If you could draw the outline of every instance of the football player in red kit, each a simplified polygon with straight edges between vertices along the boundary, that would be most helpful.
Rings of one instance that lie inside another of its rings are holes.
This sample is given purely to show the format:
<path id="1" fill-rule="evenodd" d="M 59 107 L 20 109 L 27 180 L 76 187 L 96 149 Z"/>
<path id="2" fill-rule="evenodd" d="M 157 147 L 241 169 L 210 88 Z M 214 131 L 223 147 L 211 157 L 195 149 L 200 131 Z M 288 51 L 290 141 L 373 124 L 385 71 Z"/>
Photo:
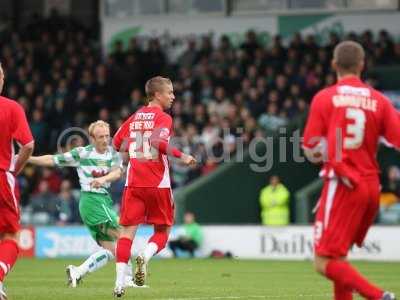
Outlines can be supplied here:
<path id="1" fill-rule="evenodd" d="M 113 144 L 116 150 L 129 153 L 129 161 L 125 188 L 122 201 L 120 223 L 123 227 L 121 237 L 117 240 L 116 257 L 116 283 L 114 293 L 115 297 L 121 297 L 124 293 L 124 276 L 128 261 L 131 255 L 132 242 L 139 224 L 150 224 L 154 226 L 154 233 L 144 250 L 136 259 L 135 283 L 139 286 L 143 286 L 146 278 L 147 265 L 151 257 L 163 249 L 167 242 L 171 226 L 174 222 L 174 205 L 170 181 L 169 166 L 167 155 L 171 155 L 181 160 L 184 164 L 189 165 L 195 164 L 196 160 L 191 156 L 183 153 L 168 143 L 173 129 L 172 117 L 163 111 L 170 108 L 174 99 L 173 85 L 170 79 L 158 76 L 147 81 L 145 88 L 149 103 L 137 111 L 120 127 L 113 140 Z"/>
<path id="2" fill-rule="evenodd" d="M 18 233 L 20 228 L 19 221 L 20 217 L 19 206 L 19 192 L 16 183 L 16 176 L 20 173 L 34 149 L 34 141 L 23 108 L 15 101 L 0 96 L 0 126 L 1 130 L 0 139 L 0 300 L 5 300 L 7 297 L 3 287 L 3 281 L 15 263 L 19 252 L 18 243 Z M 0 95 L 4 85 L 4 72 L 0 63 Z M 18 156 L 15 156 L 14 147 L 14 141 L 20 145 Z"/>
<path id="3" fill-rule="evenodd" d="M 376 159 L 378 143 L 382 137 L 386 143 L 400 149 L 400 119 L 390 100 L 376 90 L 361 81 L 360 76 L 364 66 L 365 53 L 361 45 L 352 41 L 343 41 L 334 50 L 332 65 L 337 74 L 337 83 L 318 92 L 313 99 L 304 135 L 303 147 L 308 158 L 317 163 L 325 156 L 321 173 L 324 180 L 324 185 L 320 199 L 315 221 L 314 234 L 315 266 L 317 271 L 332 281 L 333 281 L 335 300 L 350 300 L 354 291 L 366 299 L 375 300 L 392 300 L 396 298 L 393 293 L 386 292 L 371 283 L 353 268 L 346 259 L 349 250 L 354 244 L 361 246 L 369 228 L 373 222 L 378 211 L 380 186 L 379 177 L 379 167 Z"/>

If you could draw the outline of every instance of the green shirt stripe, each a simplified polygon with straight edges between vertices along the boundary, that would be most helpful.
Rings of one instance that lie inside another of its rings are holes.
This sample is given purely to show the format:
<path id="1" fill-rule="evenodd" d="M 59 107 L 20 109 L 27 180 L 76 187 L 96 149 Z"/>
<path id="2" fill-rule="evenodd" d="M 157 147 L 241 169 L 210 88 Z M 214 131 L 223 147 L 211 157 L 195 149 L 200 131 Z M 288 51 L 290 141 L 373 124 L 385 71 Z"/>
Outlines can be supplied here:
<path id="1" fill-rule="evenodd" d="M 90 166 L 107 167 L 111 167 L 112 165 L 112 160 L 96 159 L 91 159 L 85 158 L 87 159 L 81 159 L 80 161 L 80 165 L 83 166 Z"/>
<path id="2" fill-rule="evenodd" d="M 94 177 L 102 176 L 107 174 L 115 168 L 122 168 L 122 160 L 120 155 L 110 145 L 104 153 L 98 153 L 92 145 L 84 147 L 77 147 L 68 152 L 62 154 L 54 155 L 53 158 L 56 165 L 62 167 L 76 167 L 82 191 L 97 193 L 108 194 L 108 188 L 110 187 L 110 183 L 105 184 L 102 188 L 92 188 L 89 184 L 93 181 Z"/>
<path id="3" fill-rule="evenodd" d="M 73 148 L 70 152 L 72 156 L 75 161 L 79 161 L 80 159 L 79 153 L 76 148 L 74 150 Z"/>

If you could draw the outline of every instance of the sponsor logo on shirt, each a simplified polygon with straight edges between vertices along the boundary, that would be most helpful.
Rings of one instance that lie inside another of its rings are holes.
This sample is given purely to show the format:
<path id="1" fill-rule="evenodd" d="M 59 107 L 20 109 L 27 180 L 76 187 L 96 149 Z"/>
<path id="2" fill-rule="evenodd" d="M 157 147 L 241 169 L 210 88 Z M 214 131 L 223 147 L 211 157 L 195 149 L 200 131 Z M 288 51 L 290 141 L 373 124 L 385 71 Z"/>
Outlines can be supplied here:
<path id="1" fill-rule="evenodd" d="M 167 128 L 162 128 L 160 131 L 160 138 L 165 139 L 167 139 L 169 137 L 170 133 L 169 129 Z"/>
<path id="2" fill-rule="evenodd" d="M 103 170 L 101 171 L 95 171 L 94 169 L 91 173 L 91 175 L 95 178 L 102 177 L 108 174 L 108 172 Z"/>
<path id="3" fill-rule="evenodd" d="M 344 85 L 338 87 L 337 90 L 339 94 L 348 94 L 366 97 L 370 97 L 370 90 L 367 88 L 360 87 L 356 87 Z"/>

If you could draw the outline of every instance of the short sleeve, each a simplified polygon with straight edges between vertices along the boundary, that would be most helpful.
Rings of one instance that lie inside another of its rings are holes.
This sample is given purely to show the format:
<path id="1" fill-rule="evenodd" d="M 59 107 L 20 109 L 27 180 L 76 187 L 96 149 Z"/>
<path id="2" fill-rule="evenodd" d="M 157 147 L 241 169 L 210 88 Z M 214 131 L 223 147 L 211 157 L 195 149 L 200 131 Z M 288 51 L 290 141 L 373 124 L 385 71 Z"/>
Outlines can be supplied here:
<path id="1" fill-rule="evenodd" d="M 389 99 L 385 98 L 384 105 L 384 109 L 383 118 L 381 119 L 382 125 L 382 130 L 381 135 L 384 139 L 384 143 L 389 146 L 395 147 L 396 149 L 400 149 L 400 130 L 399 132 L 400 124 L 400 118 L 399 114 L 396 110 L 392 104 Z"/>
<path id="2" fill-rule="evenodd" d="M 168 141 L 170 137 L 172 134 L 172 117 L 167 114 L 162 114 L 157 121 L 155 130 L 153 134 L 153 138 L 160 139 L 162 139 Z"/>
<path id="3" fill-rule="evenodd" d="M 307 122 L 305 128 L 303 135 L 303 148 L 312 149 L 319 144 L 320 141 L 326 136 L 327 130 L 327 125 L 323 117 L 323 112 L 322 101 L 323 99 L 320 93 L 313 98 L 308 116 Z"/>
<path id="4" fill-rule="evenodd" d="M 123 169 L 123 161 L 120 153 L 116 151 L 113 148 L 112 153 L 112 157 L 111 168 L 119 168 Z"/>
<path id="5" fill-rule="evenodd" d="M 125 149 L 127 146 L 127 141 L 129 137 L 129 127 L 131 122 L 131 118 L 130 118 L 124 122 L 118 130 L 114 136 L 112 143 L 113 147 L 116 151 L 120 151 L 124 152 L 127 150 Z M 125 140 L 125 144 L 124 142 Z"/>
<path id="6" fill-rule="evenodd" d="M 78 167 L 81 159 L 81 154 L 84 150 L 84 147 L 78 147 L 71 150 L 71 151 L 60 154 L 54 155 L 53 158 L 55 165 L 59 166 L 60 167 Z"/>
<path id="7" fill-rule="evenodd" d="M 13 132 L 12 136 L 17 142 L 23 146 L 33 141 L 33 137 L 29 126 L 27 120 L 25 113 L 22 107 L 18 104 L 16 104 L 13 113 L 13 121 L 15 125 L 14 124 Z"/>

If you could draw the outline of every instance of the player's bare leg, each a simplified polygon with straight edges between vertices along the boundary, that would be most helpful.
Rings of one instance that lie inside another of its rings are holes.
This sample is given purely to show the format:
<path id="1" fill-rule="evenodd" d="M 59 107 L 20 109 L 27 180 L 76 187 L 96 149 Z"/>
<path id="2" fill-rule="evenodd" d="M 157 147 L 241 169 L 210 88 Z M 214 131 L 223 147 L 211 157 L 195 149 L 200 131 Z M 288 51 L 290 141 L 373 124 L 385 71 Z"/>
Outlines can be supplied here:
<path id="1" fill-rule="evenodd" d="M 346 300 L 351 300 L 352 296 L 351 291 L 355 291 L 365 298 L 372 300 L 394 300 L 396 299 L 394 294 L 389 292 L 384 292 L 380 289 L 369 282 L 348 263 L 344 257 L 336 259 L 316 255 L 314 263 L 316 271 L 334 282 L 335 295 L 335 299 Z"/>
<path id="2" fill-rule="evenodd" d="M 19 233 L 2 233 L 0 241 L 0 300 L 7 300 L 7 296 L 5 292 L 3 282 L 7 274 L 15 263 L 19 252 L 18 241 Z"/>
<path id="3" fill-rule="evenodd" d="M 146 281 L 148 264 L 151 258 L 160 251 L 165 248 L 169 235 L 171 227 L 167 225 L 154 225 L 154 233 L 148 242 L 143 252 L 137 256 L 136 261 L 135 277 L 135 281 L 136 285 L 140 286 L 144 286 Z"/>
<path id="4" fill-rule="evenodd" d="M 117 242 L 116 251 L 116 279 L 114 293 L 114 297 L 122 297 L 125 293 L 126 274 L 129 260 L 131 255 L 131 248 L 133 240 L 137 230 L 137 226 L 123 226 L 120 231 L 120 236 Z"/>

